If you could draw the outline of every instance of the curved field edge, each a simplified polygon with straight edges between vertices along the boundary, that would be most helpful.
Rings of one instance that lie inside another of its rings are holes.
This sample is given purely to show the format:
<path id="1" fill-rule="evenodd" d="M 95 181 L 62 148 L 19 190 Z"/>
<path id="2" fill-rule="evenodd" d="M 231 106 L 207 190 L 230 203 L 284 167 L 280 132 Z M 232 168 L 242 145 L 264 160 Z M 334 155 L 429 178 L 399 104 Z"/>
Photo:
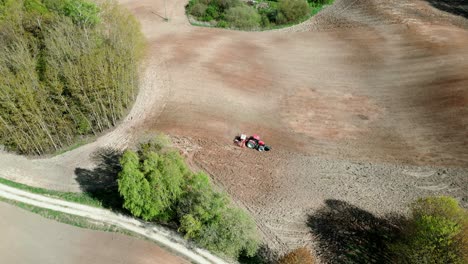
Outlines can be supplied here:
<path id="1" fill-rule="evenodd" d="M 257 32 L 270 31 L 289 28 L 302 24 L 309 20 L 320 12 L 324 9 L 333 5 L 335 0 L 330 1 L 329 3 L 317 4 L 319 3 L 314 4 L 308 2 L 309 8 L 309 12 L 305 16 L 298 19 L 297 21 L 280 24 L 275 24 L 267 26 L 261 26 L 257 29 L 245 29 L 233 27 L 224 27 L 218 26 L 219 22 L 215 24 L 211 24 L 210 21 L 202 21 L 198 20 L 194 15 L 189 14 L 189 10 L 185 7 L 185 15 L 190 25 L 198 27 L 215 28 L 227 30 L 241 31 L 252 32 Z M 169 18 L 165 17 L 164 20 L 169 22 Z"/>
<path id="2" fill-rule="evenodd" d="M 144 38 L 141 33 L 139 24 L 129 12 L 115 3 L 100 1 L 89 3 L 83 0 L 59 1 L 24 0 L 16 2 L 10 1 L 0 3 L 0 19 L 2 38 L 2 49 L 0 49 L 1 94 L 3 100 L 0 104 L 0 142 L 6 149 L 23 154 L 41 155 L 47 153 L 61 152 L 85 144 L 80 138 L 91 134 L 95 136 L 117 125 L 119 120 L 126 116 L 137 94 L 138 83 L 138 66 L 143 54 Z"/>
<path id="3" fill-rule="evenodd" d="M 115 225 L 103 223 L 98 221 L 93 221 L 85 217 L 78 216 L 35 206 L 25 203 L 0 197 L 0 201 L 20 208 L 38 215 L 45 218 L 61 223 L 85 229 L 121 234 L 144 240 L 149 241 L 155 244 L 161 248 L 169 252 L 175 256 L 184 257 L 176 251 L 175 251 L 163 244 L 157 242 L 146 237 L 136 233 L 119 227 Z"/>
<path id="4" fill-rule="evenodd" d="M 175 252 L 179 255 L 196 263 L 204 264 L 219 263 L 230 263 L 204 250 L 199 248 L 184 240 L 177 234 L 173 231 L 163 227 L 106 210 L 76 203 L 69 202 L 20 190 L 0 183 L 0 196 L 4 199 L 48 210 L 67 214 L 99 222 L 125 230 L 141 236 L 153 241 L 162 246 Z M 56 215 L 56 212 L 51 215 Z"/>

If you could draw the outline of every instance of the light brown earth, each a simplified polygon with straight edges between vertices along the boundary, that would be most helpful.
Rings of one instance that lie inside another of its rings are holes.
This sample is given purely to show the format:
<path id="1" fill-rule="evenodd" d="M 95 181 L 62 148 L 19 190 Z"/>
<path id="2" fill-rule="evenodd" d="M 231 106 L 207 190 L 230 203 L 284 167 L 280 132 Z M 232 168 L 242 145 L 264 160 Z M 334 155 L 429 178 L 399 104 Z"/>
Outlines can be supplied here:
<path id="1" fill-rule="evenodd" d="M 271 249 L 280 252 L 305 244 L 312 244 L 316 249 L 315 240 L 306 224 L 309 216 L 317 212 L 330 199 L 340 200 L 379 216 L 392 212 L 405 212 L 406 204 L 420 196 L 444 194 L 454 196 L 466 207 L 468 199 L 468 20 L 439 10 L 422 0 L 339 0 L 306 23 L 282 30 L 262 32 L 246 32 L 190 26 L 184 14 L 185 0 L 167 1 L 168 22 L 164 22 L 164 0 L 120 0 L 122 4 L 136 15 L 148 40 L 148 51 L 139 96 L 129 116 L 115 129 L 93 143 L 51 159 L 29 160 L 10 154 L 1 154 L 1 176 L 34 185 L 65 190 L 79 190 L 80 186 L 75 180 L 75 168 L 92 168 L 90 154 L 102 147 L 122 148 L 134 142 L 140 135 L 160 131 L 170 134 L 194 167 L 202 168 L 211 174 L 215 182 L 251 212 Z M 234 147 L 231 140 L 239 132 L 260 134 L 273 150 L 267 154 Z"/>
<path id="2" fill-rule="evenodd" d="M 3 236 L 0 240 L 0 263 L 26 264 L 39 263 L 59 263 L 80 264 L 84 263 L 117 264 L 148 264 L 152 263 L 169 264 L 188 264 L 189 262 L 179 257 L 173 256 L 153 243 L 119 234 L 82 229 L 50 220 L 8 204 L 0 202 L 0 232 Z"/>

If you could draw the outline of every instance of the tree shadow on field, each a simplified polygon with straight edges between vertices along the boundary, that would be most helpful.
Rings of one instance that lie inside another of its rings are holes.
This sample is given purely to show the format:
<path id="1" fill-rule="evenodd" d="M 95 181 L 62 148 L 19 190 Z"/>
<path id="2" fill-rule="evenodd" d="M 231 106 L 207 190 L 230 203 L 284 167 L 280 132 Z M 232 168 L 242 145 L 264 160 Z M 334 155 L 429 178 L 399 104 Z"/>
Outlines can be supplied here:
<path id="1" fill-rule="evenodd" d="M 244 251 L 241 253 L 237 260 L 240 264 L 266 264 L 275 263 L 275 258 L 276 260 L 278 256 L 273 252 L 270 249 L 267 245 L 264 244 L 260 246 L 260 247 L 255 255 L 251 257 L 247 256 Z"/>
<path id="2" fill-rule="evenodd" d="M 79 168 L 75 168 L 76 181 L 80 184 L 80 188 L 83 192 L 96 199 L 99 200 L 104 207 L 116 211 L 122 211 L 123 199 L 119 196 L 117 182 L 118 174 L 121 168 L 119 161 L 122 154 L 122 152 L 111 148 L 102 148 L 92 154 L 92 160 L 97 164 L 95 168 L 91 169 Z"/>
<path id="3" fill-rule="evenodd" d="M 394 215 L 383 218 L 379 218 L 368 212 L 346 202 L 338 200 L 325 200 L 326 205 L 308 218 L 308 225 L 318 241 L 318 253 L 325 262 L 334 263 L 392 263 L 390 253 L 387 246 L 390 242 L 397 238 L 400 232 L 399 225 L 405 221 L 403 217 Z"/>
<path id="4" fill-rule="evenodd" d="M 466 0 L 426 0 L 429 4 L 438 9 L 447 12 L 460 16 L 467 18 L 468 18 L 468 1 Z"/>

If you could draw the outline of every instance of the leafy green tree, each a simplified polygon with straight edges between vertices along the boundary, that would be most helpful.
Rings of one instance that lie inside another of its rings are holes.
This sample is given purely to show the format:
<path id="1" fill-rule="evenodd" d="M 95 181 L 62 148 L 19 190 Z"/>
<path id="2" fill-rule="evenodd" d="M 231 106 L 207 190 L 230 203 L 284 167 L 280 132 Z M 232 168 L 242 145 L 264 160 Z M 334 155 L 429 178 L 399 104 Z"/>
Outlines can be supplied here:
<path id="1" fill-rule="evenodd" d="M 179 198 L 182 193 L 182 185 L 184 181 L 184 177 L 188 170 L 185 165 L 181 160 L 182 159 L 178 153 L 174 152 L 159 154 L 152 152 L 147 153 L 144 157 L 140 157 L 134 152 L 126 150 L 121 160 L 122 171 L 119 174 L 119 191 L 125 202 L 123 206 L 133 214 L 146 220 L 152 220 L 157 219 L 167 221 L 174 216 L 172 206 Z M 142 192 L 136 192 L 140 187 Z"/>
<path id="2" fill-rule="evenodd" d="M 186 238 L 192 240 L 201 246 L 213 251 L 235 258 L 242 252 L 249 256 L 254 256 L 259 246 L 259 236 L 254 222 L 246 212 L 233 206 L 226 194 L 215 191 L 208 176 L 204 172 L 195 173 L 191 172 L 178 152 L 158 147 L 158 140 L 140 144 L 140 149 L 137 153 L 129 150 L 125 151 L 120 161 L 122 169 L 119 174 L 118 185 L 120 194 L 124 200 L 124 208 L 128 209 L 133 215 L 148 220 L 157 220 L 167 222 L 172 220 L 179 225 L 178 230 L 184 234 Z"/>
<path id="3" fill-rule="evenodd" d="M 208 7 L 207 5 L 199 2 L 198 2 L 194 4 L 190 7 L 190 9 L 189 13 L 194 16 L 200 18 L 205 16 L 206 11 Z"/>
<path id="4" fill-rule="evenodd" d="M 309 7 L 306 0 L 279 0 L 278 3 L 278 12 L 277 23 L 282 24 L 286 23 L 295 22 L 303 18 L 307 15 L 309 11 Z"/>
<path id="5" fill-rule="evenodd" d="M 157 209 L 148 203 L 151 197 L 151 191 L 149 182 L 146 179 L 144 175 L 140 170 L 139 158 L 135 152 L 127 150 L 124 153 L 120 161 L 122 169 L 118 177 L 118 188 L 119 192 L 124 199 L 123 207 L 128 210 L 134 215 L 138 217 L 141 217 L 146 220 L 150 220 L 157 212 Z"/>
<path id="6" fill-rule="evenodd" d="M 245 252 L 246 256 L 254 256 L 258 249 L 260 241 L 259 241 L 255 223 L 244 211 L 238 208 L 228 207 L 223 212 L 220 218 L 204 225 L 199 233 L 199 236 L 194 239 L 197 243 L 206 248 L 215 252 L 219 252 L 231 257 L 238 257 L 240 253 Z"/>
<path id="7" fill-rule="evenodd" d="M 402 240 L 391 246 L 394 252 L 398 262 L 407 263 L 435 264 L 450 263 L 467 263 L 468 259 L 466 254 L 467 244 L 466 231 L 468 227 L 468 214 L 465 209 L 461 208 L 455 199 L 448 197 L 430 197 L 428 198 L 420 199 L 412 205 L 412 216 L 408 224 L 404 229 L 404 236 Z"/>
<path id="8" fill-rule="evenodd" d="M 261 18 L 255 9 L 249 6 L 245 5 L 240 5 L 242 6 L 237 6 L 230 8 L 226 11 L 225 18 L 227 22 L 231 25 L 237 28 L 242 29 L 248 29 L 250 30 L 258 28 L 260 25 Z"/>
<path id="9" fill-rule="evenodd" d="M 252 219 L 241 209 L 232 207 L 229 200 L 225 194 L 219 193 L 214 191 L 207 175 L 203 173 L 197 173 L 188 178 L 185 193 L 178 205 L 178 213 L 181 219 L 181 231 L 185 233 L 186 238 L 192 239 L 198 244 L 210 250 L 224 254 L 231 257 L 237 257 L 241 252 L 245 252 L 247 256 L 253 256 L 259 247 L 259 238 L 256 226 Z"/>
<path id="10" fill-rule="evenodd" d="M 99 23 L 100 20 L 98 14 L 99 10 L 95 4 L 94 4 L 79 0 L 68 0 L 65 4 L 63 8 L 63 13 L 67 16 L 71 18 L 76 23 L 83 26 L 87 26 L 88 25 L 93 26 Z"/>

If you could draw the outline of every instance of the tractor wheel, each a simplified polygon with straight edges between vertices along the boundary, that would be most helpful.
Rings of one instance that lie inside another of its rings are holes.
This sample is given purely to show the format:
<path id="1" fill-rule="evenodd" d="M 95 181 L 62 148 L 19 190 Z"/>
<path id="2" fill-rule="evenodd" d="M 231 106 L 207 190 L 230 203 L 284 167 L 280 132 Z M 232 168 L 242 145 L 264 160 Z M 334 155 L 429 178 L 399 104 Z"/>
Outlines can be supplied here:
<path id="1" fill-rule="evenodd" d="M 248 142 L 247 140 L 246 146 L 251 149 L 255 149 L 257 146 L 257 142 L 254 140 L 249 140 Z"/>

